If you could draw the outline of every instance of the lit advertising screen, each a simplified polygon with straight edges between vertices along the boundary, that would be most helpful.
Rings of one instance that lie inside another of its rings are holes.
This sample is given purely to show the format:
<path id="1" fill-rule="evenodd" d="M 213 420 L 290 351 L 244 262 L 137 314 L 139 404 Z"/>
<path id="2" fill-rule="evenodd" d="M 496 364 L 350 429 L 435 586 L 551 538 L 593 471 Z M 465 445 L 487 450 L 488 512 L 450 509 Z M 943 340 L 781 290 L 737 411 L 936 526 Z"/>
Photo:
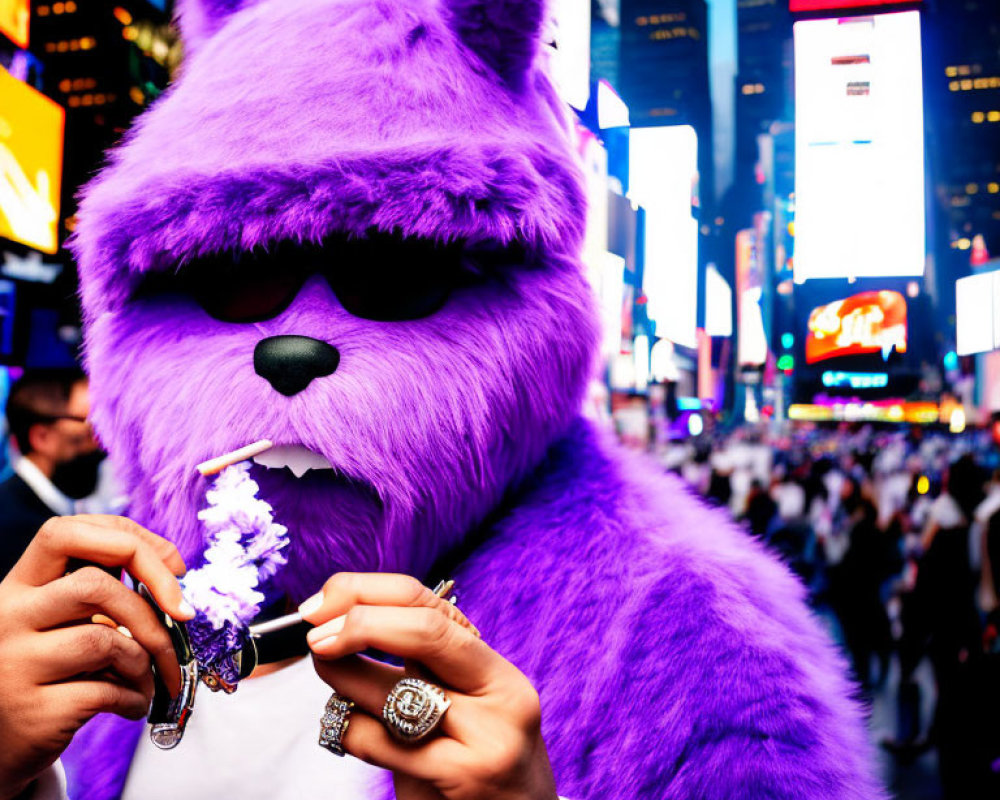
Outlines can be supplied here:
<path id="1" fill-rule="evenodd" d="M 58 223 L 64 123 L 64 110 L 58 105 L 0 68 L 0 235 L 51 254 L 58 250 Z"/>
<path id="2" fill-rule="evenodd" d="M 884 290 L 864 292 L 814 308 L 808 318 L 804 360 L 809 364 L 841 356 L 881 353 L 886 360 L 892 352 L 905 353 L 907 348 L 907 311 L 906 300 L 900 292 Z"/>
<path id="3" fill-rule="evenodd" d="M 550 6 L 553 15 L 554 33 L 553 49 L 550 54 L 549 70 L 556 87 L 563 100 L 578 110 L 582 110 L 587 107 L 590 91 L 590 0 L 556 0 Z"/>
<path id="4" fill-rule="evenodd" d="M 7 36 L 18 48 L 27 48 L 29 41 L 29 0 L 0 0 L 0 32 Z"/>
<path id="5" fill-rule="evenodd" d="M 687 347 L 696 348 L 698 257 L 698 223 L 692 212 L 698 180 L 698 138 L 693 126 L 673 126 L 633 128 L 629 130 L 629 198 L 644 207 L 646 215 L 642 289 L 647 298 L 647 317 L 656 323 L 656 335 Z"/>
<path id="6" fill-rule="evenodd" d="M 820 11 L 878 7 L 882 6 L 899 5 L 902 0 L 790 0 L 790 11 L 795 12 Z"/>
<path id="7" fill-rule="evenodd" d="M 768 346 L 761 303 L 763 292 L 763 272 L 761 263 L 762 237 L 757 229 L 745 229 L 738 232 L 736 238 L 736 272 L 738 343 L 737 350 L 739 366 L 758 367 L 765 363 L 768 355 Z"/>
<path id="8" fill-rule="evenodd" d="M 1000 272 L 992 271 L 963 278 L 956 281 L 956 351 L 959 356 L 987 352 L 1000 347 Z"/>
<path id="9" fill-rule="evenodd" d="M 798 283 L 815 278 L 909 276 L 923 274 L 926 248 L 925 237 L 924 141 L 919 11 L 796 22 L 794 28 L 795 52 L 795 278 Z"/>
<path id="10" fill-rule="evenodd" d="M 709 264 L 706 271 L 705 293 L 706 297 L 705 332 L 709 337 L 730 337 L 733 331 L 732 310 L 733 294 L 728 282 L 720 274 L 714 264 Z"/>

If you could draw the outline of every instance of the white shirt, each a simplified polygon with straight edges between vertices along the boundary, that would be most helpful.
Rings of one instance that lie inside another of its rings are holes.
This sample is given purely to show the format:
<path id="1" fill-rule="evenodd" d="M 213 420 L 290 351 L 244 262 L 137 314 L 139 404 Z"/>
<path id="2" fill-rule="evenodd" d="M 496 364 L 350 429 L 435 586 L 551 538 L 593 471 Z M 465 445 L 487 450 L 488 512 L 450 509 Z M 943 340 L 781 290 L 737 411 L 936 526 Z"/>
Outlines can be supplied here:
<path id="1" fill-rule="evenodd" d="M 55 514 L 61 516 L 72 515 L 74 511 L 74 501 L 59 490 L 29 458 L 22 456 L 15 461 L 13 467 L 14 471 L 32 490 L 47 507 Z"/>
<path id="2" fill-rule="evenodd" d="M 173 750 L 158 750 L 143 732 L 122 795 L 123 800 L 176 800 L 180 798 L 266 798 L 270 800 L 309 800 L 313 798 L 357 800 L 374 797 L 385 772 L 350 756 L 339 758 L 318 745 L 320 718 L 332 690 L 318 677 L 309 658 L 304 658 L 276 672 L 241 682 L 235 694 L 213 693 L 202 685 L 197 690 L 195 706 L 181 743 Z"/>
<path id="3" fill-rule="evenodd" d="M 381 796 L 380 788 L 388 773 L 348 755 L 341 759 L 318 745 L 320 719 L 332 690 L 316 675 L 310 658 L 305 657 L 280 671 L 241 682 L 235 694 L 214 693 L 199 685 L 195 706 L 181 743 L 173 750 L 158 750 L 144 730 L 132 761 L 121 800 L 198 800 L 202 798 L 236 798 L 240 800 L 366 800 Z M 63 770 L 58 762 L 40 777 L 31 800 L 67 800 Z"/>
<path id="4" fill-rule="evenodd" d="M 970 554 L 970 566 L 975 570 L 980 569 L 983 559 L 982 542 L 984 529 L 986 529 L 992 516 L 1000 509 L 1000 486 L 992 483 L 986 496 L 976 508 L 973 515 L 973 522 L 970 528 L 969 546 Z M 995 606 L 995 600 L 993 596 L 994 586 L 980 586 L 980 596 L 987 610 L 992 610 Z M 983 576 L 984 584 L 989 578 L 988 574 Z"/>
<path id="5" fill-rule="evenodd" d="M 30 796 L 32 800 L 67 800 L 66 788 L 66 777 L 61 762 L 57 761 L 39 776 Z"/>
<path id="6" fill-rule="evenodd" d="M 782 520 L 787 521 L 797 520 L 805 515 L 805 490 L 795 482 L 783 482 L 772 487 L 770 493 L 778 507 L 778 512 Z"/>
<path id="7" fill-rule="evenodd" d="M 948 492 L 942 492 L 934 501 L 930 508 L 929 519 L 945 529 L 958 527 L 968 524 L 965 515 L 955 499 Z"/>
<path id="8" fill-rule="evenodd" d="M 976 508 L 974 512 L 974 520 L 981 525 L 987 524 L 992 516 L 1000 509 L 1000 486 L 993 484 L 990 487 L 986 496 Z"/>
<path id="9" fill-rule="evenodd" d="M 198 685 L 195 706 L 181 743 L 173 750 L 160 750 L 151 743 L 147 729 L 141 735 L 122 794 L 122 800 L 197 800 L 201 798 L 239 798 L 243 800 L 365 800 L 379 796 L 377 789 L 387 773 L 351 756 L 338 757 L 318 745 L 320 717 L 332 690 L 316 675 L 310 658 L 305 657 L 279 671 L 241 682 L 235 694 L 214 693 L 202 685 Z M 31 800 L 67 800 L 63 771 L 58 762 L 41 776 Z"/>

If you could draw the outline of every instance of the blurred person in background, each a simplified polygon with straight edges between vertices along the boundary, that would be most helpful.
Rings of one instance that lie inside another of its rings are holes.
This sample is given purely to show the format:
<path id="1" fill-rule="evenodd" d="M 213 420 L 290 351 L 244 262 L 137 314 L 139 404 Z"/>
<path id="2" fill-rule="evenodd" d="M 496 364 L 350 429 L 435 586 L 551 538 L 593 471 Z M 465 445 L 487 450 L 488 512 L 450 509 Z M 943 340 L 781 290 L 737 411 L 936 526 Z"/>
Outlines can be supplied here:
<path id="1" fill-rule="evenodd" d="M 706 498 L 719 506 L 729 508 L 732 501 L 733 492 L 731 478 L 733 470 L 731 459 L 728 454 L 723 450 L 716 448 L 709 458 L 709 466 L 710 470 Z"/>
<path id="2" fill-rule="evenodd" d="M 922 554 L 919 560 L 914 595 L 915 613 L 909 621 L 911 628 L 906 634 L 912 641 L 923 644 L 932 664 L 937 692 L 937 700 L 930 736 L 938 751 L 942 784 L 946 798 L 975 796 L 977 777 L 976 750 L 981 739 L 971 680 L 974 660 L 980 650 L 980 622 L 975 602 L 975 581 L 969 559 L 969 530 L 973 514 L 983 495 L 981 472 L 972 455 L 964 454 L 952 463 L 943 476 L 941 493 L 930 507 L 921 539 Z"/>
<path id="3" fill-rule="evenodd" d="M 845 479 L 841 494 L 846 526 L 846 547 L 842 559 L 829 570 L 829 595 L 830 603 L 842 626 L 845 645 L 850 655 L 855 674 L 864 691 L 872 690 L 871 658 L 877 654 L 880 666 L 878 679 L 880 683 L 886 679 L 892 643 L 890 623 L 882 595 L 883 584 L 900 568 L 890 543 L 878 524 L 878 510 L 863 487 L 863 480 L 859 480 L 860 473 L 853 472 Z"/>
<path id="4" fill-rule="evenodd" d="M 627 447 L 641 451 L 647 450 L 653 440 L 647 399 L 639 393 L 632 393 L 611 413 L 619 440 Z"/>
<path id="5" fill-rule="evenodd" d="M 974 511 L 972 527 L 970 531 L 970 547 L 973 570 L 978 565 L 980 573 L 980 581 L 977 601 L 980 609 L 992 623 L 992 613 L 998 608 L 997 590 L 998 586 L 995 579 L 996 561 L 996 548 L 1000 546 L 1000 542 L 992 541 L 996 535 L 990 531 L 1000 530 L 1000 526 L 991 523 L 1000 511 L 1000 469 L 995 469 L 992 474 L 991 479 L 986 488 L 986 496 Z"/>
<path id="6" fill-rule="evenodd" d="M 742 518 L 748 523 L 751 533 L 756 537 L 765 538 L 777 516 L 778 506 L 760 479 L 753 479 L 746 498 L 745 511 Z"/>
<path id="7" fill-rule="evenodd" d="M 804 487 L 811 466 L 803 461 L 787 471 L 776 470 L 777 477 L 769 492 L 777 507 L 777 515 L 768 534 L 768 544 L 782 555 L 783 559 L 809 590 L 810 602 L 814 601 L 818 590 L 817 580 L 819 564 L 816 539 L 807 514 L 806 491 Z"/>
<path id="8" fill-rule="evenodd" d="M 87 417 L 90 409 L 87 379 L 80 370 L 29 370 L 12 386 L 6 405 L 6 416 L 12 440 L 18 452 L 13 465 L 14 474 L 0 484 L 0 577 L 6 575 L 42 524 L 51 516 L 74 514 L 76 501 L 92 493 L 97 486 L 100 466 L 105 454 L 100 450 Z"/>

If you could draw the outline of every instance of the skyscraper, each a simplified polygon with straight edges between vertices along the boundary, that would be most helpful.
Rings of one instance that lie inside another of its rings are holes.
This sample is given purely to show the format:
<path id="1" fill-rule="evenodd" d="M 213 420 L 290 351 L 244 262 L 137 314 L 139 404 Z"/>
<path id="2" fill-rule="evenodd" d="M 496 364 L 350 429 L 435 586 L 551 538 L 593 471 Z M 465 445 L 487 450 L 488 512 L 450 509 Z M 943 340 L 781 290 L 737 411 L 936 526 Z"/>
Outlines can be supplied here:
<path id="1" fill-rule="evenodd" d="M 707 7 L 705 0 L 620 0 L 620 60 L 619 86 L 622 97 L 628 105 L 632 127 L 672 125 L 692 125 L 698 134 L 700 184 L 703 198 L 713 184 L 712 149 L 712 120 L 708 62 Z"/>
<path id="2" fill-rule="evenodd" d="M 67 109 L 63 209 L 64 233 L 68 232 L 75 209 L 75 193 L 100 164 L 104 152 L 114 144 L 136 114 L 166 87 L 170 70 L 179 62 L 180 50 L 176 34 L 169 26 L 169 15 L 143 0 L 121 0 L 117 3 L 70 0 L 51 2 L 44 0 L 35 5 L 31 29 L 31 50 L 43 63 L 41 90 Z"/>
<path id="3" fill-rule="evenodd" d="M 705 0 L 621 0 L 621 92 L 630 108 L 633 126 L 687 124 L 697 127 L 709 117 L 707 41 L 707 9 Z"/>
<path id="4" fill-rule="evenodd" d="M 925 82 L 928 107 L 928 133 L 931 161 L 930 165 L 939 222 L 943 229 L 938 231 L 941 252 L 946 262 L 968 265 L 977 235 L 992 255 L 1000 253 L 1000 76 L 1000 17 L 995 0 L 964 0 L 957 2 L 928 2 L 925 32 Z"/>
<path id="5" fill-rule="evenodd" d="M 792 23 L 787 0 L 741 0 L 737 3 L 738 45 L 738 71 L 736 85 L 736 179 L 740 224 L 746 224 L 749 218 L 760 207 L 759 181 L 755 169 L 760 160 L 758 136 L 769 131 L 774 121 L 789 121 L 793 118 L 792 99 Z"/>

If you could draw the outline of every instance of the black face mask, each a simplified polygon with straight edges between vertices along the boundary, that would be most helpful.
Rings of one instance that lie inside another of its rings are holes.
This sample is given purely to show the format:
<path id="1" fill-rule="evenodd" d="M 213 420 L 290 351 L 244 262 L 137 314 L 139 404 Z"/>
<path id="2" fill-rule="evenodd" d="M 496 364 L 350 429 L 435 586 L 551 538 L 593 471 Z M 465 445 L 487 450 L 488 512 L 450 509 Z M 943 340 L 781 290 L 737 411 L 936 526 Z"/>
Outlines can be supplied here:
<path id="1" fill-rule="evenodd" d="M 105 459 L 107 454 L 99 449 L 56 465 L 50 481 L 64 494 L 71 499 L 80 499 L 93 493 L 97 487 L 100 463 Z"/>

